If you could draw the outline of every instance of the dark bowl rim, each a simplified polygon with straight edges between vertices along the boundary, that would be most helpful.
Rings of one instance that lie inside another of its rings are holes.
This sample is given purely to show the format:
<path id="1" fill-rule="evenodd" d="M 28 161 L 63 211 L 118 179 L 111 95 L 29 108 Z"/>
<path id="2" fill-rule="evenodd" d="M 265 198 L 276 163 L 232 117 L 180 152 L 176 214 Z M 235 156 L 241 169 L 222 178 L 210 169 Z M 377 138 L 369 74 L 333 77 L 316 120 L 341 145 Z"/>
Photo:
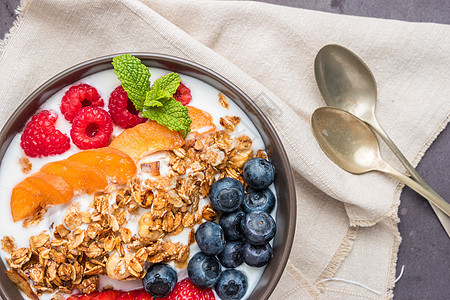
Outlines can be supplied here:
<path id="1" fill-rule="evenodd" d="M 294 180 L 288 157 L 283 145 L 276 131 L 271 123 L 261 110 L 246 93 L 245 93 L 232 82 L 216 72 L 198 63 L 184 58 L 160 53 L 140 52 L 123 52 L 119 53 L 106 55 L 86 60 L 67 68 L 48 79 L 31 93 L 14 111 L 5 123 L 0 132 L 0 147 L 2 148 L 7 139 L 7 134 L 11 131 L 15 121 L 34 100 L 51 86 L 63 78 L 80 71 L 89 68 L 109 62 L 115 57 L 122 54 L 128 53 L 142 60 L 152 60 L 160 62 L 173 63 L 193 69 L 217 81 L 238 95 L 255 113 L 258 119 L 264 124 L 268 133 L 275 142 L 276 148 L 280 155 L 286 176 L 288 190 L 287 192 L 288 204 L 290 208 L 287 214 L 289 217 L 286 235 L 287 239 L 284 243 L 283 252 L 280 261 L 277 261 L 277 266 L 269 281 L 266 285 L 261 299 L 268 299 L 278 283 L 286 266 L 292 247 L 295 233 L 296 215 L 296 197 Z M 0 296 L 6 297 L 4 284 L 2 280 L 0 283 Z M 0 165 L 5 150 L 1 149 Z"/>

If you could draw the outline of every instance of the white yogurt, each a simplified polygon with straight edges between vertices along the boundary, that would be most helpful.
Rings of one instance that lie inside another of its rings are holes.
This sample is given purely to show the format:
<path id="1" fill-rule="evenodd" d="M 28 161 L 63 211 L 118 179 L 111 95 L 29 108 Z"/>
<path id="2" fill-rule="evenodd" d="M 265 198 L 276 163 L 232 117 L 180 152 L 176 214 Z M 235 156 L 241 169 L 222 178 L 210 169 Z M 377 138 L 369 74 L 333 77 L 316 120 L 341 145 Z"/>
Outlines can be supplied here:
<path id="1" fill-rule="evenodd" d="M 25 155 L 20 146 L 20 133 L 14 137 L 0 165 L 0 238 L 7 236 L 13 236 L 18 248 L 29 246 L 29 237 L 47 231 L 51 234 L 50 228 L 54 225 L 61 224 L 65 212 L 73 203 L 77 202 L 82 210 L 86 210 L 93 197 L 92 195 L 80 195 L 73 198 L 69 203 L 49 208 L 42 221 L 36 226 L 24 228 L 21 221 L 13 222 L 10 209 L 10 201 L 12 188 L 28 176 L 21 171 L 18 160 Z M 206 111 L 212 115 L 214 123 L 219 130 L 223 127 L 219 124 L 220 117 L 231 116 L 239 116 L 241 120 L 232 136 L 244 134 L 252 139 L 252 149 L 256 151 L 265 148 L 263 141 L 254 125 L 241 109 L 228 98 L 229 108 L 227 109 L 220 105 L 218 99 L 218 90 L 202 81 L 186 75 L 180 74 L 182 82 L 191 89 L 192 99 L 189 105 Z M 104 101 L 106 110 L 111 92 L 121 83 L 112 70 L 107 70 L 86 77 L 73 84 L 86 83 L 95 87 Z M 65 120 L 59 109 L 61 100 L 68 87 L 57 92 L 52 96 L 41 106 L 41 110 L 47 109 L 57 113 L 58 117 L 56 128 L 70 137 L 70 123 Z M 247 299 L 257 284 L 265 268 L 255 268 L 248 266 L 245 263 L 237 268 L 247 276 L 249 286 L 246 294 L 243 299 Z M 65 154 L 41 158 L 29 158 L 32 165 L 31 174 L 38 171 L 43 165 L 50 162 L 64 159 L 80 150 L 71 141 L 71 148 Z M 141 280 L 121 281 L 113 280 L 106 276 L 100 276 L 100 287 L 107 286 L 113 286 L 117 289 L 124 290 L 131 290 L 142 287 Z M 168 157 L 163 151 L 143 159 L 142 161 L 160 161 L 161 176 L 168 170 Z M 172 241 L 187 244 L 189 230 L 185 229 L 180 235 L 171 237 Z M 170 71 L 156 68 L 150 68 L 152 82 Z M 128 219 L 128 228 L 137 235 L 139 217 Z M 179 281 L 187 276 L 187 271 L 178 269 Z M 191 257 L 200 250 L 195 243 L 190 250 Z M 200 200 L 199 205 L 200 209 L 210 201 L 206 198 Z M 123 130 L 115 125 L 113 134 L 117 136 Z M 5 258 L 10 255 L 0 250 L 2 260 L 6 264 Z M 51 299 L 53 294 L 43 294 L 40 299 Z M 271 215 L 275 218 L 276 206 Z M 270 189 L 276 194 L 273 184 Z M 144 180 L 148 175 L 140 174 Z M 146 211 L 142 209 L 142 214 Z"/>

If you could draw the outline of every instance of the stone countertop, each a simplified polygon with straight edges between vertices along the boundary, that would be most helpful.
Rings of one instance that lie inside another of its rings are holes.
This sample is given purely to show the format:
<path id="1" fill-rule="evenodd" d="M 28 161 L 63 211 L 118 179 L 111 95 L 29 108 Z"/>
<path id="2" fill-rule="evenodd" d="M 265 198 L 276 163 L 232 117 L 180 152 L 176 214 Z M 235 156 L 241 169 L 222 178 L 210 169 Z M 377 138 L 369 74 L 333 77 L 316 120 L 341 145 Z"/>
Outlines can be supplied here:
<path id="1" fill-rule="evenodd" d="M 448 299 L 450 292 L 449 276 L 450 264 L 450 241 L 427 201 L 407 187 L 402 192 L 399 213 L 400 220 L 399 228 L 402 238 L 402 243 L 398 254 L 397 277 L 400 273 L 401 267 L 405 266 L 403 277 L 396 283 L 394 294 L 396 299 Z M 263 2 L 341 14 L 362 16 L 420 22 L 429 22 L 450 24 L 450 1 L 446 0 L 351 0 L 347 1 L 343 0 L 258 0 Z M 449 176 L 450 164 L 450 130 L 448 126 L 438 137 L 426 153 L 416 169 L 430 185 L 445 199 L 450 199 L 450 180 Z M 0 4 L 0 40 L 8 32 L 13 23 L 15 16 L 14 11 L 18 7 L 20 0 L 2 0 Z"/>

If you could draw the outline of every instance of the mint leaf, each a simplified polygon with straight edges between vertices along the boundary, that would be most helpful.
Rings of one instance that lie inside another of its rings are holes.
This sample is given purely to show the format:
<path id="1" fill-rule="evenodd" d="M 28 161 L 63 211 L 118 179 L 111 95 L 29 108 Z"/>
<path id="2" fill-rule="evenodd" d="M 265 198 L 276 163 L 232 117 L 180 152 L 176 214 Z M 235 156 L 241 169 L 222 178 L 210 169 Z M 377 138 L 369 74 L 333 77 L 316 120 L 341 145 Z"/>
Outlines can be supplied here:
<path id="1" fill-rule="evenodd" d="M 157 88 L 152 88 L 146 95 L 146 99 L 144 103 L 144 106 L 151 106 L 150 103 L 150 102 L 155 101 L 160 101 L 158 102 L 164 101 L 168 101 L 172 96 L 173 95 L 167 92 L 168 91 L 161 90 Z"/>
<path id="2" fill-rule="evenodd" d="M 179 74 L 177 73 L 172 72 L 163 76 L 156 80 L 151 89 L 155 88 L 166 91 L 172 96 L 176 91 L 181 81 Z"/>
<path id="3" fill-rule="evenodd" d="M 146 106 L 144 107 L 159 107 L 163 106 L 163 103 L 157 100 L 153 100 L 149 99 L 151 100 L 149 101 L 144 102 L 146 103 Z"/>
<path id="4" fill-rule="evenodd" d="M 142 116 L 155 121 L 174 131 L 181 131 L 184 138 L 189 132 L 192 121 L 189 116 L 188 109 L 172 97 L 175 94 L 181 82 L 179 74 L 173 72 L 163 76 L 156 81 L 150 90 L 150 71 L 139 59 L 129 54 L 125 54 L 113 58 L 114 71 L 121 83 L 128 96 L 138 111 L 142 111 Z"/>
<path id="5" fill-rule="evenodd" d="M 188 114 L 188 109 L 175 99 L 172 98 L 168 100 L 162 100 L 162 106 L 158 107 L 153 107 L 145 106 L 142 114 L 144 118 L 148 118 L 157 122 L 162 125 L 164 125 L 171 130 L 176 131 L 182 131 L 183 137 L 184 139 L 190 130 L 190 126 L 192 122 Z"/>
<path id="6" fill-rule="evenodd" d="M 150 82 L 149 80 L 151 75 L 149 69 L 144 65 L 143 65 L 139 59 L 129 54 L 124 54 L 113 58 L 114 71 L 121 83 L 128 96 L 138 111 L 142 111 L 144 102 L 145 102 L 147 93 L 150 89 Z"/>
<path id="7" fill-rule="evenodd" d="M 156 80 L 151 89 L 146 95 L 146 99 L 143 106 L 155 106 L 154 102 L 155 100 L 160 102 L 164 100 L 170 100 L 180 84 L 181 79 L 178 73 L 171 73 L 167 74 Z"/>

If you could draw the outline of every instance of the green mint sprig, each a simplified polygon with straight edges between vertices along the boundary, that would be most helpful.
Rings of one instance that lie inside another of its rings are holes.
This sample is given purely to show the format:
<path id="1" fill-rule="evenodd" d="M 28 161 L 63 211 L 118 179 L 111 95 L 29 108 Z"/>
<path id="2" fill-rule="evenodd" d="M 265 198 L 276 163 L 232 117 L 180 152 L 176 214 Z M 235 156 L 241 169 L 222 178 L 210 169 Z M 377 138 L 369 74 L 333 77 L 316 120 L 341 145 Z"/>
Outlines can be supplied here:
<path id="1" fill-rule="evenodd" d="M 173 72 L 163 76 L 155 81 L 150 90 L 150 72 L 146 66 L 142 64 L 139 59 L 129 54 L 125 54 L 113 58 L 114 71 L 137 110 L 142 112 L 142 116 L 155 121 L 171 130 L 182 132 L 184 139 L 189 132 L 192 121 L 188 114 L 188 109 L 172 97 L 180 84 L 180 78 L 179 74 Z"/>
<path id="2" fill-rule="evenodd" d="M 150 91 L 150 80 L 151 74 L 147 66 L 143 65 L 139 59 L 129 54 L 125 54 L 113 58 L 112 64 L 114 68 L 114 72 L 118 77 L 122 84 L 122 86 L 127 93 L 128 96 L 138 111 L 142 111 L 145 97 L 148 91 Z"/>

